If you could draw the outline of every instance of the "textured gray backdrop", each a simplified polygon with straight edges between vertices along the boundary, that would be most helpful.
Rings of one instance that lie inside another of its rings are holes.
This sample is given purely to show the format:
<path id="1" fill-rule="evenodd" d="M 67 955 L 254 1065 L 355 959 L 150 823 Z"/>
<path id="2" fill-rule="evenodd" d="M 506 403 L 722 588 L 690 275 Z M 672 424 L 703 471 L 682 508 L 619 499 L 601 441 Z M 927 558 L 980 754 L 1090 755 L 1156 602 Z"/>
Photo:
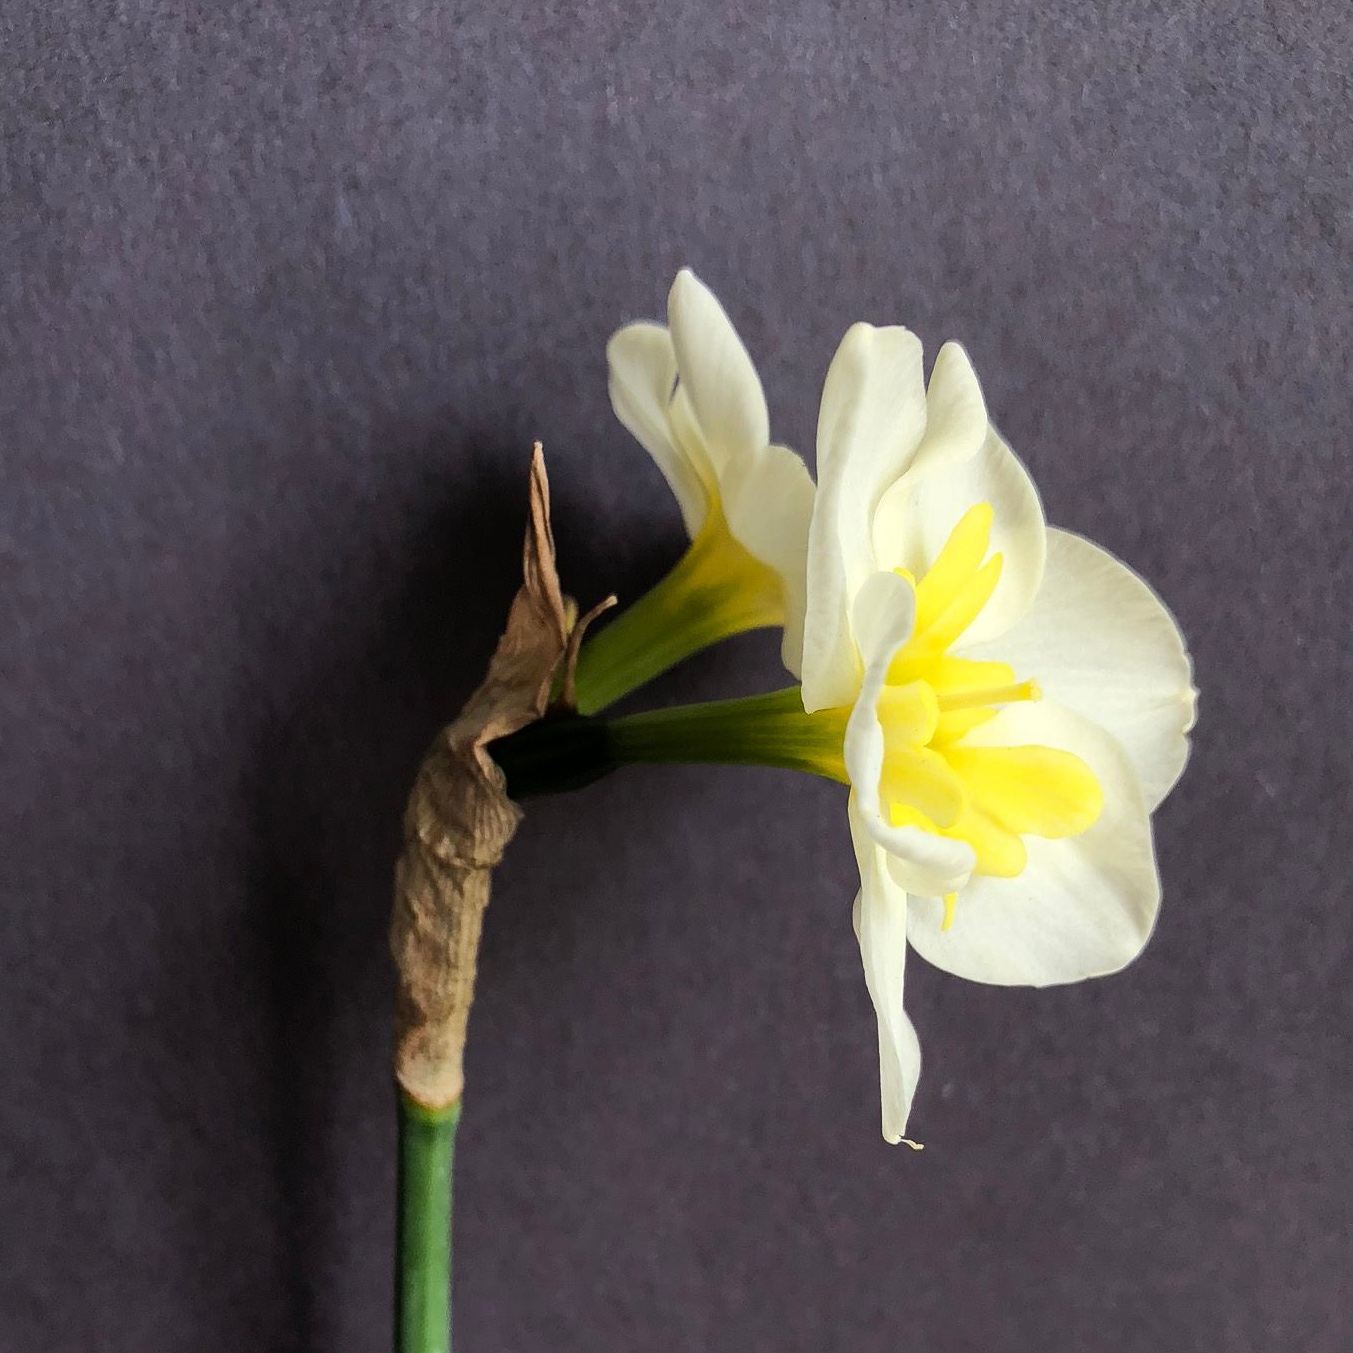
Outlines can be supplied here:
<path id="1" fill-rule="evenodd" d="M 619 321 L 658 313 L 673 270 L 692 263 L 725 299 L 764 372 L 778 436 L 809 450 L 821 373 L 848 321 L 898 321 L 969 345 L 996 415 L 1040 482 L 1051 519 L 1102 540 L 1154 581 L 1191 636 L 1204 700 L 1193 764 L 1157 821 L 1166 904 L 1149 952 L 1122 977 L 1045 994 L 970 987 L 915 963 L 908 996 L 928 1057 L 914 1120 L 924 1155 L 878 1140 L 874 1030 L 848 917 L 854 877 L 838 789 L 770 771 L 636 771 L 532 812 L 503 870 L 489 916 L 458 1186 L 457 1328 L 466 1353 L 506 1350 L 1216 1350 L 1329 1353 L 1348 1347 L 1353 1097 L 1350 978 L 1350 115 L 1353 21 L 1341 4 L 1269 3 L 642 4 L 14 0 L 0 19 L 5 183 L 0 194 L 0 871 L 4 892 L 0 1018 L 0 1348 L 19 1350 L 377 1350 L 387 1339 L 393 1173 L 385 910 L 402 800 L 423 747 L 481 670 L 513 586 L 530 439 L 549 444 L 565 579 L 583 600 L 647 586 L 682 545 L 674 503 L 608 411 L 602 344 Z M 773 642 L 758 636 L 673 675 L 657 698 L 712 697 L 777 681 Z"/>

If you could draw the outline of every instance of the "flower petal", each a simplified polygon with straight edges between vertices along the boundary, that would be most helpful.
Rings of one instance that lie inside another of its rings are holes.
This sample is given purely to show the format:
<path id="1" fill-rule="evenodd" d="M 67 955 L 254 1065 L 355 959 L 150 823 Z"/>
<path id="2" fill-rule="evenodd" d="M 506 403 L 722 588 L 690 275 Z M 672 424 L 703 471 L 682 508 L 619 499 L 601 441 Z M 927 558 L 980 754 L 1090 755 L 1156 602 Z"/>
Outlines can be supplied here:
<path id="1" fill-rule="evenodd" d="M 873 538 L 879 568 L 906 567 L 918 580 L 930 568 L 960 520 L 977 504 L 990 503 L 993 510 L 990 549 L 1002 555 L 1001 576 L 992 596 L 967 631 L 966 642 L 981 643 L 1003 634 L 1029 609 L 1042 577 L 1046 552 L 1046 530 L 1040 501 L 1028 472 L 993 427 L 989 427 L 980 449 L 969 459 L 958 464 L 938 454 L 921 461 L 885 494 L 873 518 Z"/>
<path id="2" fill-rule="evenodd" d="M 903 1139 L 920 1072 L 921 1060 L 919 1041 L 904 1007 L 904 980 L 907 937 L 907 893 L 894 884 L 883 867 L 879 849 L 857 821 L 852 808 L 851 825 L 861 876 L 861 887 L 853 908 L 853 924 L 861 951 L 866 983 L 878 1020 L 882 1132 L 885 1140 L 894 1145 Z"/>
<path id="3" fill-rule="evenodd" d="M 1082 714 L 1109 731 L 1123 745 L 1141 781 L 1148 809 L 1154 810 L 1177 781 L 1186 763 L 1196 704 L 1190 660 L 1174 618 L 1144 580 L 1103 549 L 1072 533 L 1054 529 L 1048 531 L 1047 568 L 1031 608 L 1016 626 L 994 643 L 962 651 L 973 656 L 1000 657 L 1023 675 L 1036 678 L 1046 696 Z"/>
<path id="4" fill-rule="evenodd" d="M 992 984 L 1045 986 L 1075 981 L 1119 970 L 1139 954 L 1154 927 L 1160 896 L 1148 811 L 1134 770 L 1119 742 L 1083 716 L 1046 700 L 1010 706 L 969 734 L 965 742 L 974 746 L 1042 745 L 1070 752 L 1090 766 L 1103 792 L 1103 807 L 1097 822 L 1082 834 L 1058 841 L 1026 836 L 1027 866 L 1014 878 L 975 875 L 959 892 L 950 929 L 943 931 L 944 905 L 938 896 L 912 897 L 907 928 L 911 942 L 928 962 L 960 977 Z"/>
<path id="5" fill-rule="evenodd" d="M 669 324 L 681 383 L 690 398 L 691 408 L 717 474 L 722 471 L 731 456 L 765 447 L 769 440 L 769 419 L 762 386 L 749 354 L 713 293 L 688 269 L 682 269 L 675 280 L 668 301 Z"/>
<path id="6" fill-rule="evenodd" d="M 721 485 L 724 511 L 732 535 L 754 556 L 774 570 L 781 581 L 784 601 L 782 659 L 789 670 L 797 676 L 801 666 L 806 595 L 806 553 L 816 487 L 802 459 L 789 448 L 774 444 L 744 452 L 729 461 Z"/>
<path id="7" fill-rule="evenodd" d="M 971 846 L 913 825 L 894 825 L 879 790 L 884 769 L 885 739 L 878 708 L 892 658 L 909 638 L 914 595 L 907 580 L 895 574 L 877 574 L 861 589 L 855 608 L 857 630 L 867 638 L 872 655 L 864 671 L 858 698 L 848 719 L 844 741 L 844 760 L 852 785 L 858 819 L 872 840 L 888 853 L 887 872 L 898 885 L 911 892 L 941 894 L 963 886 L 976 861 Z"/>
<path id="8" fill-rule="evenodd" d="M 922 473 L 967 462 L 981 450 L 987 435 L 989 419 L 980 384 L 966 352 L 960 344 L 950 341 L 942 346 L 935 361 L 926 394 L 926 430 L 913 462 L 915 472 Z"/>
<path id="9" fill-rule="evenodd" d="M 802 676 L 807 710 L 849 703 L 854 697 L 859 671 L 858 651 L 849 631 L 850 602 L 868 577 L 878 571 L 869 528 L 881 495 L 907 468 L 926 428 L 921 342 L 906 329 L 855 324 L 844 336 L 826 376 L 819 415 L 817 443 L 819 488 L 809 536 L 807 605 Z"/>
<path id="10" fill-rule="evenodd" d="M 618 419 L 649 453 L 668 482 L 678 502 L 688 534 L 694 539 L 705 519 L 714 485 L 713 466 L 695 461 L 673 436 L 667 414 L 677 373 L 676 358 L 667 329 L 650 321 L 626 325 L 611 338 L 607 348 L 610 399 Z"/>

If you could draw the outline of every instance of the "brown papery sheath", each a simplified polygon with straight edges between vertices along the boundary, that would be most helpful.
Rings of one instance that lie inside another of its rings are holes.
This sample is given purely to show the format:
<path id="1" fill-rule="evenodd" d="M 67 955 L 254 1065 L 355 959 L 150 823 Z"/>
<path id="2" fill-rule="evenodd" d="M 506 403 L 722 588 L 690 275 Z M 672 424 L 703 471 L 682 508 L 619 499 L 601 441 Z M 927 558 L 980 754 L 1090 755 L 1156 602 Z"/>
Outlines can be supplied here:
<path id="1" fill-rule="evenodd" d="M 460 1098 L 463 1087 L 463 1052 L 476 972 L 476 959 L 492 874 L 521 819 L 521 810 L 506 796 L 504 775 L 486 750 L 488 744 L 543 716 L 562 662 L 572 654 L 569 641 L 576 608 L 561 593 L 550 521 L 549 490 L 541 446 L 536 444 L 531 464 L 529 510 L 523 560 L 524 577 L 485 677 L 456 720 L 438 735 L 420 767 L 404 816 L 404 849 L 396 870 L 390 946 L 398 969 L 395 1066 L 398 1083 L 411 1098 L 430 1108 L 448 1107 Z"/>

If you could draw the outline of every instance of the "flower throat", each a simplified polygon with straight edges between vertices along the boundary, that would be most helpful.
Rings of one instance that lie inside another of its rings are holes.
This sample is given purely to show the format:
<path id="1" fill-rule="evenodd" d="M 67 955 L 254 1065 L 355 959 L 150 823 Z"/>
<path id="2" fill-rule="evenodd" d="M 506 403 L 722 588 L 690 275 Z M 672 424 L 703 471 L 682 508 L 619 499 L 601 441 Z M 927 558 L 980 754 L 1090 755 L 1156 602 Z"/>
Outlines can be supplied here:
<path id="1" fill-rule="evenodd" d="M 917 580 L 903 568 L 897 571 L 914 583 L 916 613 L 912 636 L 892 659 L 877 710 L 885 747 L 879 792 L 894 826 L 908 825 L 967 843 L 975 854 L 975 875 L 1017 877 L 1028 861 L 1025 837 L 1066 838 L 1087 830 L 1103 808 L 1100 785 L 1087 765 L 1071 753 L 1040 745 L 1002 746 L 970 745 L 964 740 L 1008 704 L 1042 698 L 1037 681 L 1018 678 L 1009 664 L 956 657 L 950 651 L 990 601 L 1001 578 L 1002 555 L 988 555 L 993 509 L 983 502 L 970 508 L 959 520 L 928 570 Z M 946 929 L 953 919 L 954 894 L 946 895 Z"/>

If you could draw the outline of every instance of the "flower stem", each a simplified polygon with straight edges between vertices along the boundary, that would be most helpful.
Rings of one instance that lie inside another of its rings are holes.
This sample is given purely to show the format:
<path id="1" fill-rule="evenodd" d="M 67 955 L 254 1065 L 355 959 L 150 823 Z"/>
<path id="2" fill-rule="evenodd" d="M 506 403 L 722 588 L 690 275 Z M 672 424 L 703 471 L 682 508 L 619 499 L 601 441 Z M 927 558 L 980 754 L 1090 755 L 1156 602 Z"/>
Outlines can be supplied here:
<path id="1" fill-rule="evenodd" d="M 743 698 L 643 712 L 617 719 L 607 724 L 611 756 L 616 763 L 708 763 L 761 765 L 803 771 L 848 783 L 842 755 L 847 709 L 805 712 L 798 686 Z"/>
<path id="2" fill-rule="evenodd" d="M 399 1154 L 395 1353 L 450 1353 L 450 1287 L 452 1176 L 455 1137 L 461 1110 L 460 1101 L 444 1109 L 429 1109 L 399 1092 Z"/>
<path id="3" fill-rule="evenodd" d="M 515 800 L 583 787 L 623 765 L 644 763 L 687 764 L 703 763 L 760 765 L 808 772 L 844 783 L 848 782 L 843 753 L 844 733 L 849 711 L 844 708 L 805 713 L 799 686 L 749 697 L 642 712 L 612 720 L 575 714 L 552 714 L 488 745 L 488 749 L 506 775 L 508 796 Z"/>

